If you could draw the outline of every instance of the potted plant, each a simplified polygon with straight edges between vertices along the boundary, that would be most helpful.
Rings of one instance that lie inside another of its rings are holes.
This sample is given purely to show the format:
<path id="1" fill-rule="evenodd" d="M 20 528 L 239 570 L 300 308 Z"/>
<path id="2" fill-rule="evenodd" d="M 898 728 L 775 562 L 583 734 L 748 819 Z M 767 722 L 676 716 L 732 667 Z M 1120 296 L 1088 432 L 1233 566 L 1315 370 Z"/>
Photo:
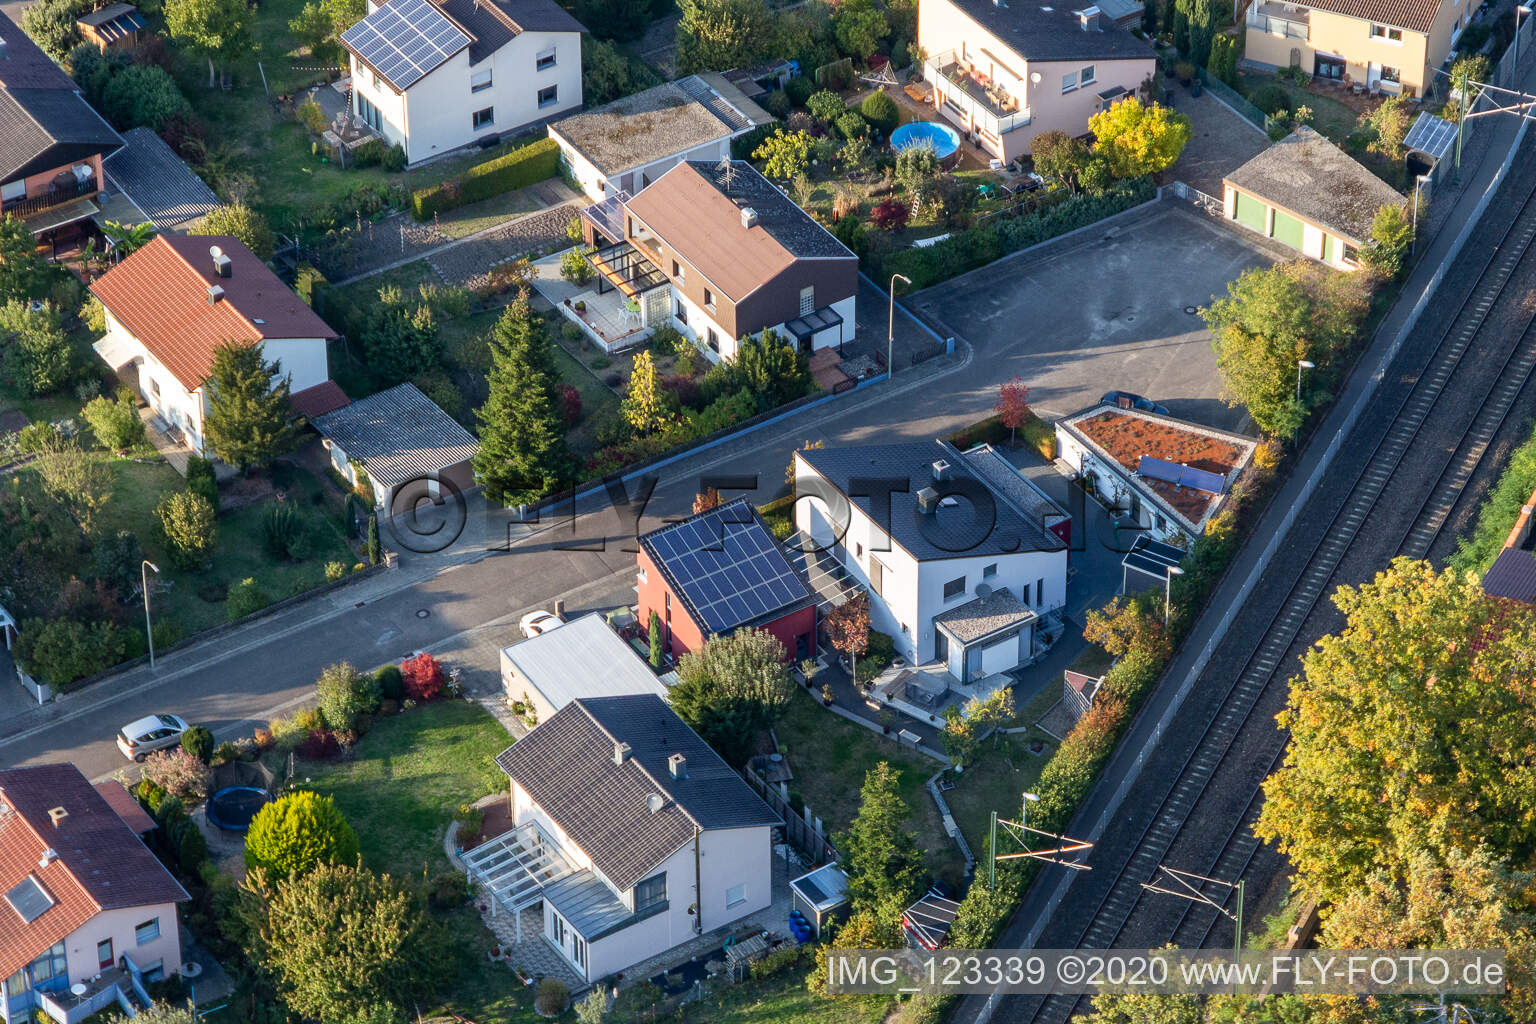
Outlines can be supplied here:
<path id="1" fill-rule="evenodd" d="M 821 693 L 824 706 L 830 707 L 834 702 L 834 692 L 831 683 L 827 683 L 822 685 Z"/>
<path id="2" fill-rule="evenodd" d="M 493 962 L 501 958 L 502 952 L 501 948 L 498 946 L 493 946 L 488 953 L 488 959 Z"/>
<path id="3" fill-rule="evenodd" d="M 586 310 L 586 303 L 582 300 L 575 301 L 574 307 L 578 313 L 584 313 Z"/>
<path id="4" fill-rule="evenodd" d="M 807 658 L 800 662 L 799 667 L 804 683 L 807 689 L 812 689 L 814 684 L 814 679 L 819 671 L 819 667 L 814 659 Z"/>
<path id="5" fill-rule="evenodd" d="M 894 716 L 890 710 L 886 709 L 881 711 L 879 718 L 884 735 L 890 735 L 893 726 Z"/>
<path id="6" fill-rule="evenodd" d="M 1196 70 L 1194 65 L 1186 61 L 1180 61 L 1175 64 L 1174 69 L 1175 75 L 1184 86 L 1189 86 L 1192 80 L 1196 75 Z"/>

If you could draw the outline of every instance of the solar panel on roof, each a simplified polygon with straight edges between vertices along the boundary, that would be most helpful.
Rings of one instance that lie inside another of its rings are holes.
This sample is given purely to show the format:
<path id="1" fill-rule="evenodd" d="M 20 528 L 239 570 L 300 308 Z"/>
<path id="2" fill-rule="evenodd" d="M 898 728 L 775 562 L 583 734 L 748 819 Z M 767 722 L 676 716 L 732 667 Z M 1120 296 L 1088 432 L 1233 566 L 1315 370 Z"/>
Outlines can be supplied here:
<path id="1" fill-rule="evenodd" d="M 34 921 L 52 906 L 54 902 L 52 898 L 42 887 L 35 877 L 29 876 L 6 893 L 6 899 L 27 924 Z"/>
<path id="2" fill-rule="evenodd" d="M 739 501 L 647 536 L 646 544 L 692 605 L 704 630 L 722 633 L 803 598 L 806 591 L 775 540 L 763 529 L 744 502 Z"/>
<path id="3" fill-rule="evenodd" d="M 1222 475 L 1192 467 L 1185 466 L 1179 482 L 1181 486 L 1189 487 L 1215 494 L 1220 494 L 1224 489 L 1226 479 Z"/>
<path id="4" fill-rule="evenodd" d="M 1151 456 L 1141 455 L 1137 469 L 1138 474 L 1148 478 L 1178 485 L 1183 469 L 1181 465 Z"/>
<path id="5" fill-rule="evenodd" d="M 376 11 L 344 33 L 342 39 L 366 63 L 374 68 L 397 88 L 406 89 L 468 44 L 468 37 L 426 0 L 397 0 Z"/>

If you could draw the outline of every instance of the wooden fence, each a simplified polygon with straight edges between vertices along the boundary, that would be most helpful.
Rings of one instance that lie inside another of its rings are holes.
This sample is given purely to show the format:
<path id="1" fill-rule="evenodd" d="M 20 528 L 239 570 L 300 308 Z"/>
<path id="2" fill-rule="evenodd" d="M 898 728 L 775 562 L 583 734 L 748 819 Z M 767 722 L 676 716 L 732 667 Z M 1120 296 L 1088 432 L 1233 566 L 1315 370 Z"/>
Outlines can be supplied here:
<path id="1" fill-rule="evenodd" d="M 751 787 L 784 819 L 787 839 L 810 858 L 813 863 L 823 863 L 841 860 L 841 855 L 826 836 L 816 828 L 814 822 L 792 808 L 778 787 L 770 784 L 754 771 L 747 769 L 741 773 Z"/>

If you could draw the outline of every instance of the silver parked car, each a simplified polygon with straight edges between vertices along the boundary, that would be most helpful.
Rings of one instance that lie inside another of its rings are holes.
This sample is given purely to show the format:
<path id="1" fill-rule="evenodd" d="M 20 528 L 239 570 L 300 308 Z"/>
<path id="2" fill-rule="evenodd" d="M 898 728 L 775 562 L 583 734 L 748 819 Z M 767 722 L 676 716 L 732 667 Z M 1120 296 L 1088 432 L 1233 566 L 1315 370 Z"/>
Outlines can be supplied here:
<path id="1" fill-rule="evenodd" d="M 141 762 L 151 752 L 179 745 L 182 736 L 190 727 L 182 718 L 169 714 L 158 714 L 144 717 L 124 726 L 117 735 L 117 746 L 126 758 Z"/>

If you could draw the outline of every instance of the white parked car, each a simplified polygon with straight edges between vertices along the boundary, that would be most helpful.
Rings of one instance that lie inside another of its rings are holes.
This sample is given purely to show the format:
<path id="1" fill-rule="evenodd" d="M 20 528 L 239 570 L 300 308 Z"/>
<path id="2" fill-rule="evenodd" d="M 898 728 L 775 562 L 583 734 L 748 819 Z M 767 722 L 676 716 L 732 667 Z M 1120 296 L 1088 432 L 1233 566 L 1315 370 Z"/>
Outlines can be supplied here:
<path id="1" fill-rule="evenodd" d="M 551 613 L 543 610 L 537 610 L 526 614 L 520 619 L 520 627 L 525 636 L 531 638 L 564 625 L 564 621 Z"/>
<path id="2" fill-rule="evenodd" d="M 126 725 L 118 732 L 116 740 L 118 747 L 125 757 L 135 761 L 142 761 L 151 752 L 179 745 L 182 735 L 191 727 L 179 716 L 168 714 L 157 714 L 144 717 Z"/>

